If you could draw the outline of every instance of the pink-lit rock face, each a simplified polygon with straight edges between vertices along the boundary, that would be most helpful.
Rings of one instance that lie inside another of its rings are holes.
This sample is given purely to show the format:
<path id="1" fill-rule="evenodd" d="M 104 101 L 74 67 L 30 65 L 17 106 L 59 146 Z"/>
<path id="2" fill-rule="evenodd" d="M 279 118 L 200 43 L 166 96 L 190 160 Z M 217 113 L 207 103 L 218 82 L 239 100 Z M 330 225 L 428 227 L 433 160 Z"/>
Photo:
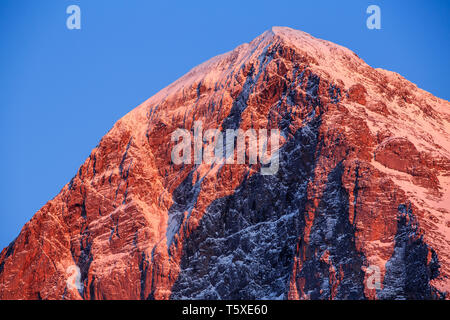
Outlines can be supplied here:
<path id="1" fill-rule="evenodd" d="M 93 151 L 73 179 L 26 224 L 20 234 L 0 255 L 0 299 L 264 299 L 421 299 L 442 298 L 450 286 L 450 103 L 425 92 L 395 73 L 370 67 L 348 49 L 292 29 L 275 27 L 254 40 L 197 67 L 119 120 Z M 262 176 L 258 165 L 195 164 L 175 165 L 171 162 L 172 134 L 177 128 L 192 129 L 194 121 L 202 121 L 204 129 L 280 129 L 280 168 L 275 175 Z M 380 287 L 368 286 L 369 270 L 380 270 Z M 74 265 L 80 269 L 79 287 L 69 285 Z"/>

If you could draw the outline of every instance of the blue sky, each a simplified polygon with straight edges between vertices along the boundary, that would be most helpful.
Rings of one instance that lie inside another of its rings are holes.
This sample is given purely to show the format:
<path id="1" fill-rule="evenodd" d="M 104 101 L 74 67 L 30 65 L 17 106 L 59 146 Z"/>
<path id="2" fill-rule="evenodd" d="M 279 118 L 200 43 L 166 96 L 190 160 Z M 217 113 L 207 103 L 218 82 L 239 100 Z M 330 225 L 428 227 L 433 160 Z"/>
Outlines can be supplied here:
<path id="1" fill-rule="evenodd" d="M 78 168 L 103 136 L 120 117 L 201 62 L 251 40 L 272 26 L 288 26 L 347 47 L 354 51 L 370 65 L 398 72 L 422 88 L 446 100 L 450 100 L 449 78 L 450 64 L 448 54 L 450 47 L 449 1 L 282 1 L 221 1 L 77 0 L 0 0 L 0 137 L 2 178 L 0 185 L 0 247 L 4 247 L 17 236 L 24 224 L 74 176 Z M 81 7 L 81 30 L 67 30 L 66 25 L 66 8 L 73 3 Z M 366 25 L 366 9 L 371 3 L 381 7 L 381 30 L 367 30 Z"/>

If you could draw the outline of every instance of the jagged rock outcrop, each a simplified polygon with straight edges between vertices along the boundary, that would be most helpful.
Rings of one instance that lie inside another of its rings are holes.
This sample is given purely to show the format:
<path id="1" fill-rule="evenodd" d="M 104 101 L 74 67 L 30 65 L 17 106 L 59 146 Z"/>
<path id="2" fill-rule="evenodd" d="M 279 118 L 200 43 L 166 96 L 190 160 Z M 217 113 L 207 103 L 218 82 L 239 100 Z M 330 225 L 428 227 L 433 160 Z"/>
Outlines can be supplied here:
<path id="1" fill-rule="evenodd" d="M 19 235 L 0 255 L 0 299 L 359 299 L 442 299 L 450 288 L 450 103 L 425 92 L 395 73 L 370 67 L 350 50 L 292 29 L 275 27 L 254 40 L 197 67 L 119 120 L 92 152 L 73 179 L 26 224 Z M 278 129 L 281 133 L 278 171 L 273 175 L 261 175 L 260 164 L 174 164 L 171 160 L 172 134 L 178 127 L 193 131 L 195 121 L 202 121 L 203 129 Z M 379 287 L 369 286 L 370 270 L 379 270 Z M 72 267 L 79 268 L 79 286 L 70 286 Z"/>

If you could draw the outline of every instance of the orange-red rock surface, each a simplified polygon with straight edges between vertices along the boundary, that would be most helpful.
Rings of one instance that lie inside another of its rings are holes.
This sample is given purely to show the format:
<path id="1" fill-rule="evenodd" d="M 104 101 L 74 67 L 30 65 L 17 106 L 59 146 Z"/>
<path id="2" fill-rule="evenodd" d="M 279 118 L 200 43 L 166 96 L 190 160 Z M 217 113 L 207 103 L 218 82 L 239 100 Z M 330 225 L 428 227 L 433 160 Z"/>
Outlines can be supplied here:
<path id="1" fill-rule="evenodd" d="M 444 299 L 450 285 L 450 103 L 425 92 L 395 73 L 370 67 L 350 50 L 293 29 L 274 27 L 248 44 L 244 44 L 197 67 L 119 120 L 92 152 L 73 179 L 26 224 L 19 235 L 0 255 L 0 299 L 349 299 Z M 192 130 L 194 121 L 202 121 L 204 129 L 280 129 L 280 169 L 275 175 L 261 176 L 259 165 L 195 164 L 175 165 L 171 162 L 172 132 L 178 128 Z M 80 287 L 68 285 L 71 265 L 80 269 Z M 374 268 L 380 271 L 380 286 L 376 288 L 367 284 Z"/>

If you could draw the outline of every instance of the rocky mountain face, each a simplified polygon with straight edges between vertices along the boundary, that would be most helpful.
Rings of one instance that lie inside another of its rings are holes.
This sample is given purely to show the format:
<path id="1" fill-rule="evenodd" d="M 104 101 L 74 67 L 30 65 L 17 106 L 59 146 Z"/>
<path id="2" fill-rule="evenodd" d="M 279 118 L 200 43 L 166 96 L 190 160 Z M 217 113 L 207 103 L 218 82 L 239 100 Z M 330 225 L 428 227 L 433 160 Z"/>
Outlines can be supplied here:
<path id="1" fill-rule="evenodd" d="M 290 28 L 274 27 L 248 44 L 244 44 L 197 67 L 119 120 L 93 151 L 73 179 L 26 224 L 19 235 L 0 255 L 0 299 L 446 299 L 450 283 L 450 103 L 425 92 L 395 73 L 370 67 L 350 50 Z M 280 130 L 279 169 L 274 175 L 261 175 L 260 164 L 193 163 L 175 165 L 170 157 L 175 143 L 170 137 L 178 127 L 193 131 L 194 121 L 202 121 L 203 129 L 276 129 Z"/>

